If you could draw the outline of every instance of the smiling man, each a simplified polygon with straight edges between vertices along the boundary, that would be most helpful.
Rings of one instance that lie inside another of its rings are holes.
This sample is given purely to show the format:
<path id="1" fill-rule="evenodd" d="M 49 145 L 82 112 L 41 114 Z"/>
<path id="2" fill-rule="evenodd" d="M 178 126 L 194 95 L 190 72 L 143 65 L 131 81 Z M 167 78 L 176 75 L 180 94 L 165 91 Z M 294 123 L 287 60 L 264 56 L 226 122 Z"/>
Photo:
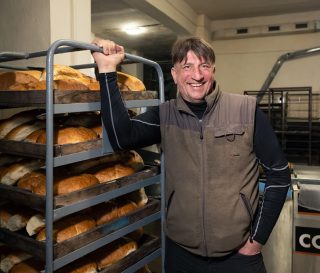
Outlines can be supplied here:
<path id="1" fill-rule="evenodd" d="M 165 157 L 166 201 L 166 221 L 164 226 L 166 237 L 165 268 L 166 273 L 266 273 L 261 252 L 262 246 L 267 240 L 277 220 L 285 200 L 290 181 L 290 174 L 287 161 L 280 148 L 276 137 L 266 117 L 256 106 L 256 100 L 252 97 L 221 92 L 215 80 L 215 55 L 211 45 L 196 37 L 177 40 L 172 49 L 172 76 L 177 86 L 178 94 L 177 98 L 150 109 L 142 114 L 130 119 L 121 97 L 117 83 L 116 67 L 124 59 L 124 48 L 108 40 L 96 40 L 92 43 L 103 47 L 103 53 L 92 53 L 100 73 L 101 101 L 103 122 L 107 129 L 109 139 L 114 150 L 135 149 L 160 142 Z M 266 174 L 266 185 L 261 202 L 259 202 L 258 179 L 259 174 L 258 167 L 260 163 Z"/>

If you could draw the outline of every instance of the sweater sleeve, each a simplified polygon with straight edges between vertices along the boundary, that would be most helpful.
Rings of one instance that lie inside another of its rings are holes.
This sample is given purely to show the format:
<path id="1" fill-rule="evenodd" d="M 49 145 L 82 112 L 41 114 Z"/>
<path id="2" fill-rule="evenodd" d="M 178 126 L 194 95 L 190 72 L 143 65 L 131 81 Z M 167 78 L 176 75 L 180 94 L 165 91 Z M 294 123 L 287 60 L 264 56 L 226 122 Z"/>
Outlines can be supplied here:
<path id="1" fill-rule="evenodd" d="M 159 107 L 155 107 L 149 108 L 146 112 L 131 119 L 125 106 L 120 93 L 117 82 L 117 75 L 115 71 L 110 73 L 100 73 L 99 78 L 101 94 L 101 106 L 102 120 L 107 132 L 108 137 L 111 145 L 115 151 L 126 149 L 135 149 L 155 144 L 160 142 Z"/>
<path id="2" fill-rule="evenodd" d="M 286 199 L 287 193 L 291 183 L 291 176 L 287 161 L 282 151 L 277 138 L 265 114 L 257 106 L 255 121 L 254 148 L 257 158 L 265 173 L 266 177 L 266 181 L 262 197 L 262 199 L 256 212 L 253 228 L 253 233 L 252 238 L 262 244 L 265 244 L 269 237 L 276 223 Z"/>

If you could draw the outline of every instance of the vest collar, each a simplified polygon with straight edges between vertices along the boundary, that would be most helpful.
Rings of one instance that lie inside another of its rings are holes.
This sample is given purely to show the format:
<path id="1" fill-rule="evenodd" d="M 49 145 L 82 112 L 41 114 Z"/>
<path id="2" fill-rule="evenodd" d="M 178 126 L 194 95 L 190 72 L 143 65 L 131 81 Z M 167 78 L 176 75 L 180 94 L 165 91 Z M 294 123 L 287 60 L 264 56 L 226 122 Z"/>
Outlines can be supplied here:
<path id="1" fill-rule="evenodd" d="M 207 102 L 207 108 L 206 112 L 208 111 L 215 106 L 218 101 L 220 96 L 221 96 L 221 92 L 219 89 L 218 84 L 214 80 L 211 92 L 205 97 L 205 101 Z M 178 93 L 176 100 L 176 104 L 179 111 L 183 111 L 188 113 L 193 114 L 192 112 L 184 101 L 180 94 Z"/>

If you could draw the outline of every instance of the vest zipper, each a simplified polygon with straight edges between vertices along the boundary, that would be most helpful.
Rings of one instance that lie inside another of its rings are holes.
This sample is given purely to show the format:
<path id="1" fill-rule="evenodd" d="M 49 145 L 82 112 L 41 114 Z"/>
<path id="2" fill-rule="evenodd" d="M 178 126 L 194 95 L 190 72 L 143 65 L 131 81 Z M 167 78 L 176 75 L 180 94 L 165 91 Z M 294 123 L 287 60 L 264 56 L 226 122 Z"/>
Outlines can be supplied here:
<path id="1" fill-rule="evenodd" d="M 200 135 L 201 145 L 202 167 L 201 171 L 202 175 L 202 197 L 203 195 L 202 202 L 202 210 L 203 218 L 202 216 L 203 234 L 203 243 L 206 256 L 208 255 L 208 251 L 206 241 L 206 234 L 205 215 L 205 181 L 204 176 L 205 170 L 204 158 L 204 154 L 203 141 L 202 143 L 203 137 L 203 128 L 202 119 L 199 120 L 200 128 Z"/>
<path id="2" fill-rule="evenodd" d="M 200 140 L 203 140 L 203 133 L 202 120 L 199 120 L 200 126 Z"/>

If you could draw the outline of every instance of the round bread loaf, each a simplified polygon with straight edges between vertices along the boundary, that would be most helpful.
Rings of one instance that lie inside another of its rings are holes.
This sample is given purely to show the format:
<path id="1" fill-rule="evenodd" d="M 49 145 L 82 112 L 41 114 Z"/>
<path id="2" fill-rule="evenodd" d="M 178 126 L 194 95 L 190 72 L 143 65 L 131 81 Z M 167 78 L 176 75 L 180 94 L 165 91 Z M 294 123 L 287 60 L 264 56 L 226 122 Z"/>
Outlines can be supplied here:
<path id="1" fill-rule="evenodd" d="M 23 189 L 24 189 L 42 196 L 45 196 L 46 192 L 46 187 L 45 189 L 46 181 L 46 177 L 44 172 L 37 171 L 33 171 L 33 172 L 25 174 L 23 177 L 21 177 L 17 183 L 17 187 Z"/>
<path id="2" fill-rule="evenodd" d="M 54 144 L 58 144 L 60 145 L 77 143 L 84 142 L 92 140 L 97 139 L 97 134 L 92 130 L 88 128 L 82 127 L 68 127 L 66 128 L 62 128 L 55 130 L 54 135 Z M 46 143 L 46 133 L 42 133 L 38 136 L 37 141 L 37 143 L 44 144 Z"/>
<path id="3" fill-rule="evenodd" d="M 77 215 L 72 215 L 61 219 L 54 223 L 53 232 L 53 240 L 58 243 L 79 235 L 92 229 L 96 226 L 96 223 L 94 219 L 88 216 L 84 216 L 84 215 L 79 214 Z M 36 239 L 40 241 L 45 241 L 46 239 L 46 231 L 47 230 L 43 229 L 37 234 Z"/>
<path id="4" fill-rule="evenodd" d="M 129 238 L 124 238 L 124 237 L 117 240 L 116 240 L 92 253 L 92 257 L 96 260 L 98 265 L 98 269 L 101 270 L 119 261 L 130 254 L 131 253 L 138 249 L 137 243 Z"/>
<path id="5" fill-rule="evenodd" d="M 110 181 L 126 176 L 130 175 L 136 172 L 134 170 L 132 167 L 123 165 L 124 164 L 115 164 L 112 166 L 101 169 L 93 174 L 98 178 L 98 179 L 100 183 L 104 183 Z"/>
<path id="6" fill-rule="evenodd" d="M 103 129 L 102 131 L 102 125 L 98 125 L 90 128 L 91 129 L 95 132 L 96 132 L 97 136 L 100 138 L 102 138 L 102 133 Z"/>
<path id="7" fill-rule="evenodd" d="M 4 273 L 10 272 L 13 266 L 17 264 L 30 258 L 31 258 L 31 255 L 20 250 L 11 249 L 10 247 L 9 251 L 8 249 L 6 253 L 7 254 L 1 255 L 0 264 L 0 272 L 6 272 Z"/>

